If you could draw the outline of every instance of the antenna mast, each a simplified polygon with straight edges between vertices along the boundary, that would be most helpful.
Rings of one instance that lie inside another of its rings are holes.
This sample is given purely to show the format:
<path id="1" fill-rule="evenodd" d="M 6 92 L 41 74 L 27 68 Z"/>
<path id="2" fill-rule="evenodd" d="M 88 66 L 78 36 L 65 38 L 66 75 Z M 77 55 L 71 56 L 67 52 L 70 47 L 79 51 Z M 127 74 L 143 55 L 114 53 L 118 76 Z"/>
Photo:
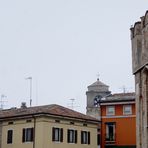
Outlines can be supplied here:
<path id="1" fill-rule="evenodd" d="M 3 99 L 7 97 L 6 95 L 2 94 L 0 100 L 0 110 L 2 110 L 4 106 L 4 102 L 7 102 L 3 100 Z"/>
<path id="2" fill-rule="evenodd" d="M 29 77 L 25 79 L 28 80 L 30 81 L 30 108 L 32 105 L 32 77 Z"/>

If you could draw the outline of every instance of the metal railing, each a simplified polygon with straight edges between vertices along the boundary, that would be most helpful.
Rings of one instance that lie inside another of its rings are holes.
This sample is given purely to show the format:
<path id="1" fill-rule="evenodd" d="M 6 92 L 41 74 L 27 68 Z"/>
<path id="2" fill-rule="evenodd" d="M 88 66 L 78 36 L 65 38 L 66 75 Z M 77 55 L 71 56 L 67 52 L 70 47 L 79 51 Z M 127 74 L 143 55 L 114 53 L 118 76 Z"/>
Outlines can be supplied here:
<path id="1" fill-rule="evenodd" d="M 111 142 L 115 142 L 116 141 L 115 136 L 116 138 L 115 134 L 109 133 L 111 134 L 105 134 L 105 139 L 106 143 L 109 142 L 110 143 Z"/>

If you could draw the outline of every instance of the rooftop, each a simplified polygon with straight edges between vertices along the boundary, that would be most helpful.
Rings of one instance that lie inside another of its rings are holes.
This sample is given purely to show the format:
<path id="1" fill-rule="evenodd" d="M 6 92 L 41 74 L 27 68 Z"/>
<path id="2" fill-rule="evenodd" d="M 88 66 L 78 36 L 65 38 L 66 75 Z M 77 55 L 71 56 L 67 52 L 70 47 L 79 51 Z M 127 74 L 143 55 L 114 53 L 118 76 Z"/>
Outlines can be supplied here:
<path id="1" fill-rule="evenodd" d="M 133 92 L 129 93 L 119 93 L 113 94 L 107 97 L 106 98 L 101 100 L 102 103 L 115 102 L 124 102 L 131 101 L 135 101 L 135 93 Z"/>
<path id="2" fill-rule="evenodd" d="M 109 91 L 108 88 L 109 90 L 109 86 L 105 84 L 98 79 L 97 80 L 97 81 L 92 84 L 88 86 L 88 91 L 93 91 L 104 92 Z"/>
<path id="3" fill-rule="evenodd" d="M 84 120 L 90 122 L 99 122 L 98 120 L 94 118 L 84 114 L 78 112 L 67 108 L 59 105 L 53 104 L 49 105 L 39 106 L 30 107 L 16 108 L 14 108 L 3 110 L 0 111 L 0 120 L 3 120 L 11 118 L 24 117 L 31 115 L 47 115 L 52 116 L 63 117 L 72 118 L 78 120 Z"/>

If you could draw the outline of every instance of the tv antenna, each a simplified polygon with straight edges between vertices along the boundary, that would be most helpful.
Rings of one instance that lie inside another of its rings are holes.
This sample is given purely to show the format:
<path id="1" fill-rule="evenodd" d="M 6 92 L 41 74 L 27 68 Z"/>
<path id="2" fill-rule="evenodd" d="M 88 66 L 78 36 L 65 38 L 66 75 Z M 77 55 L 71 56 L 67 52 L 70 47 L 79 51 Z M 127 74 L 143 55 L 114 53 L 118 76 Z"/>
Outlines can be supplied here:
<path id="1" fill-rule="evenodd" d="M 4 103 L 7 102 L 3 99 L 7 97 L 6 95 L 2 94 L 1 93 L 0 102 L 0 109 L 1 111 L 4 107 Z"/>
<path id="2" fill-rule="evenodd" d="M 76 106 L 74 105 L 75 99 L 73 98 L 70 99 L 71 102 L 69 106 L 67 107 L 70 107 L 73 111 L 75 107 L 79 107 L 81 106 Z"/>
<path id="3" fill-rule="evenodd" d="M 32 77 L 28 77 L 25 79 L 30 81 L 30 108 L 32 105 Z"/>

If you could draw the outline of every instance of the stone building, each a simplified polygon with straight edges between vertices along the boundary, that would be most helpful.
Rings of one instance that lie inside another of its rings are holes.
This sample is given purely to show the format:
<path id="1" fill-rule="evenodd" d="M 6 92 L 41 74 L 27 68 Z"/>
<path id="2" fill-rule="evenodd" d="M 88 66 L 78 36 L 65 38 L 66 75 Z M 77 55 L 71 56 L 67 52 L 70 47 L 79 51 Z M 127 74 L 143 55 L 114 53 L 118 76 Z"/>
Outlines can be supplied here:
<path id="1" fill-rule="evenodd" d="M 132 53 L 132 65 L 133 73 L 135 76 L 135 80 L 136 98 L 136 126 L 137 132 L 136 130 L 137 136 L 137 140 L 136 138 L 137 144 L 137 148 L 148 148 L 148 11 L 147 11 L 144 16 L 142 16 L 140 21 L 136 22 L 132 28 L 131 26 L 131 33 Z"/>
<path id="2" fill-rule="evenodd" d="M 111 92 L 109 90 L 109 86 L 103 83 L 98 79 L 97 80 L 97 81 L 92 84 L 88 86 L 88 91 L 86 92 L 87 100 L 86 114 L 90 116 L 94 117 L 100 120 L 100 113 L 99 109 L 100 109 L 98 105 L 95 104 L 95 101 L 98 101 L 94 99 L 97 99 L 102 98 L 107 96 L 111 94 Z"/>

